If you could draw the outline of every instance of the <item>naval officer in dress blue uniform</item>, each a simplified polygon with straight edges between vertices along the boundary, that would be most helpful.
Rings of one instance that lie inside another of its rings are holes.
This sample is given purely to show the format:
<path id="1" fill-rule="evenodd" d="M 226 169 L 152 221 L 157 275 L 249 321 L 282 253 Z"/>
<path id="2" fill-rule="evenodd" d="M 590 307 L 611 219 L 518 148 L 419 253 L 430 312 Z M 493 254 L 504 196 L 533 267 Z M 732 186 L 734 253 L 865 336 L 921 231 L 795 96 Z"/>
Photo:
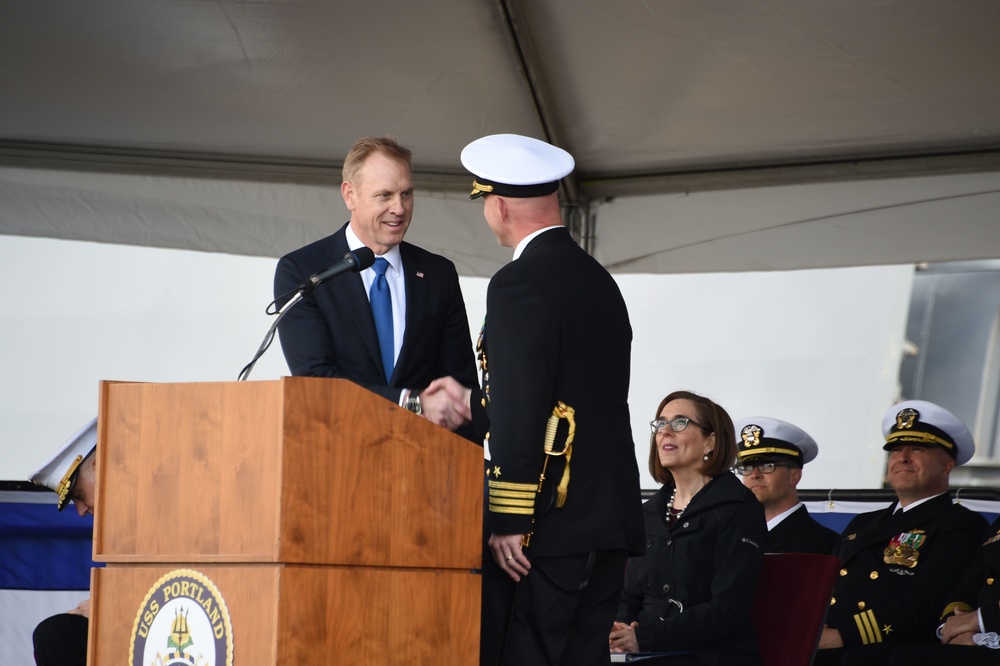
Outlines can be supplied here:
<path id="1" fill-rule="evenodd" d="M 487 136 L 465 146 L 461 163 L 475 176 L 471 198 L 482 200 L 485 218 L 501 245 L 514 249 L 513 260 L 494 275 L 488 287 L 486 320 L 478 349 L 484 392 L 472 402 L 474 422 L 480 430 L 488 427 L 490 459 L 485 529 L 489 537 L 485 555 L 481 662 L 485 664 L 609 664 L 607 633 L 614 620 L 628 554 L 643 551 L 640 486 L 628 406 L 632 330 L 624 300 L 612 276 L 574 241 L 563 224 L 557 191 L 560 179 L 571 173 L 575 162 L 568 152 L 533 138 L 510 134 Z"/>
<path id="2" fill-rule="evenodd" d="M 802 477 L 802 467 L 818 456 L 818 445 L 808 433 L 793 424 L 770 417 L 749 417 L 735 423 L 738 436 L 739 460 L 735 470 L 743 477 L 743 482 L 754 494 L 764 507 L 768 530 L 765 552 L 772 553 L 800 552 L 805 553 L 830 554 L 840 536 L 836 532 L 819 524 L 809 514 L 804 504 L 799 501 L 796 489 Z"/>
<path id="3" fill-rule="evenodd" d="M 932 641 L 947 594 L 954 588 L 972 560 L 987 522 L 978 514 L 954 502 L 948 492 L 950 470 L 970 460 L 976 447 L 966 426 L 946 409 L 927 401 L 910 400 L 889 408 L 883 419 L 884 449 L 889 452 L 886 478 L 898 497 L 887 509 L 858 515 L 844 530 L 834 554 L 841 558 L 842 565 L 815 661 L 816 665 L 884 663 L 884 643 Z"/>

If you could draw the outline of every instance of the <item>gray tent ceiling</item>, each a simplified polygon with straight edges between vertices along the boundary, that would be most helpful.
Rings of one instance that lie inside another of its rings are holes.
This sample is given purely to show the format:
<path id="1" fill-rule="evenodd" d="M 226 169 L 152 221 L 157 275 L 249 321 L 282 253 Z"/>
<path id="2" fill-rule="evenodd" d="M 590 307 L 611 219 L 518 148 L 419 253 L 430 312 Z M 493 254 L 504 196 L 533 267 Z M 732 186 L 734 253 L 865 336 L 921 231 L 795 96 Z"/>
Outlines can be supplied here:
<path id="1" fill-rule="evenodd" d="M 0 165 L 190 175 L 311 183 L 337 181 L 342 156 L 356 137 L 391 133 L 413 149 L 418 188 L 458 192 L 468 183 L 456 157 L 467 142 L 487 133 L 514 132 L 546 138 L 575 154 L 579 168 L 564 193 L 570 203 L 590 204 L 621 196 L 1000 170 L 1000 4 L 992 0 L 773 0 L 765 3 L 718 0 L 425 0 L 404 2 L 125 0 L 6 0 L 0 8 Z M 714 228 L 704 241 L 748 233 L 735 219 L 731 228 Z M 815 265 L 851 264 L 847 255 L 825 257 Z M 246 252 L 275 255 L 286 248 L 256 247 Z M 628 268 L 628 256 L 613 261 Z M 0 233 L 12 231 L 0 219 Z"/>

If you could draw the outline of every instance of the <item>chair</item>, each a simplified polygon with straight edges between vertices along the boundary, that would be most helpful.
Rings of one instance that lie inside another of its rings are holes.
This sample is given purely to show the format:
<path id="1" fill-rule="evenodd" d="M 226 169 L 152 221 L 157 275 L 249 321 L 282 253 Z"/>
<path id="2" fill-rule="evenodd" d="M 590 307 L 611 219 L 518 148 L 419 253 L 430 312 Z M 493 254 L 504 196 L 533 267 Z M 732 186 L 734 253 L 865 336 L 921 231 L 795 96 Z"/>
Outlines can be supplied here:
<path id="1" fill-rule="evenodd" d="M 840 562 L 836 556 L 799 553 L 765 554 L 762 569 L 752 607 L 753 622 L 758 634 L 760 655 L 763 666 L 811 666 L 830 601 Z"/>

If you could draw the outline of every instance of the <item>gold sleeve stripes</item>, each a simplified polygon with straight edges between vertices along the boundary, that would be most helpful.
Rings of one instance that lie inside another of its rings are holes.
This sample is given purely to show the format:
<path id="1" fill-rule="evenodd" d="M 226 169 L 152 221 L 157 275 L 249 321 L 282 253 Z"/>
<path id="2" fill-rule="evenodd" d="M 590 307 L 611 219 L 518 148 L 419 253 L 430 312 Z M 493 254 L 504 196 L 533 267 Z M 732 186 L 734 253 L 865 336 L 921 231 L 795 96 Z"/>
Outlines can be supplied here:
<path id="1" fill-rule="evenodd" d="M 883 642 L 882 634 L 879 629 L 873 610 L 870 609 L 854 615 L 854 619 L 858 628 L 861 639 L 864 645 Z"/>
<path id="2" fill-rule="evenodd" d="M 957 609 L 967 613 L 975 610 L 971 605 L 961 602 L 953 602 L 946 606 L 940 618 L 943 621 Z"/>
<path id="3" fill-rule="evenodd" d="M 488 485 L 489 502 L 488 507 L 490 512 L 532 516 L 534 514 L 535 498 L 537 491 L 537 484 L 527 483 L 517 483 L 489 480 Z"/>

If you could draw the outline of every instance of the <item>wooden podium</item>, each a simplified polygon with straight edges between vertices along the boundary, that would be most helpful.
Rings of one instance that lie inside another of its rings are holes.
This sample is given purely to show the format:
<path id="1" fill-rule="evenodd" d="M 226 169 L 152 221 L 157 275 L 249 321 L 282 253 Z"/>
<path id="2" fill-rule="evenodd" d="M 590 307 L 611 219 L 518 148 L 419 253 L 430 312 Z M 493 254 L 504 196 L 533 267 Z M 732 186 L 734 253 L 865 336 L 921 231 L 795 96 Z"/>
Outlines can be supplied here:
<path id="1" fill-rule="evenodd" d="M 483 449 L 347 381 L 300 377 L 258 382 L 159 384 L 102 382 L 98 424 L 98 491 L 93 558 L 108 565 L 93 572 L 89 656 L 90 666 L 128 665 L 132 635 L 143 626 L 139 613 L 158 580 L 176 570 L 194 570 L 211 581 L 223 599 L 231 621 L 233 661 L 241 666 L 356 664 L 478 664 L 480 578 L 470 570 L 481 567 Z"/>

